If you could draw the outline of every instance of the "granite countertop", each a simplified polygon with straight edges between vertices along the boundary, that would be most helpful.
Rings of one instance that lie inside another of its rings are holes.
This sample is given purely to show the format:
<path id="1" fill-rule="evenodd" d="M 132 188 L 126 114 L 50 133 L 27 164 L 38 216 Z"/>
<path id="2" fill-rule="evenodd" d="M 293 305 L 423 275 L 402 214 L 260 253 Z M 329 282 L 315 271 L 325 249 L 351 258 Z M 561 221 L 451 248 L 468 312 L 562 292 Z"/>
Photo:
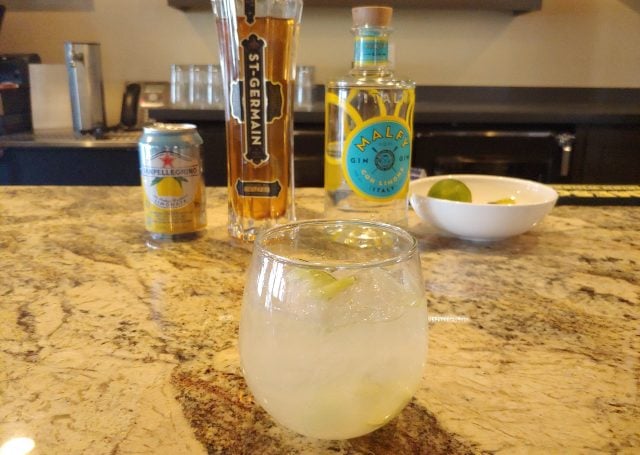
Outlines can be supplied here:
<path id="1" fill-rule="evenodd" d="M 204 239 L 153 251 L 144 246 L 140 188 L 134 187 L 0 187 L 0 446 L 11 438 L 28 437 L 36 442 L 32 454 L 241 454 L 289 454 L 630 453 L 640 452 L 640 207 L 556 207 L 540 226 L 521 236 L 497 243 L 472 243 L 440 236 L 412 215 L 410 229 L 419 239 L 430 317 L 429 354 L 423 384 L 410 404 L 391 424 L 365 437 L 342 442 L 306 439 L 278 426 L 251 399 L 240 370 L 237 349 L 238 318 L 250 246 L 235 243 L 226 234 L 226 189 L 207 188 L 210 227 Z M 308 218 L 321 216 L 322 191 L 304 188 L 297 193 L 298 217 Z"/>

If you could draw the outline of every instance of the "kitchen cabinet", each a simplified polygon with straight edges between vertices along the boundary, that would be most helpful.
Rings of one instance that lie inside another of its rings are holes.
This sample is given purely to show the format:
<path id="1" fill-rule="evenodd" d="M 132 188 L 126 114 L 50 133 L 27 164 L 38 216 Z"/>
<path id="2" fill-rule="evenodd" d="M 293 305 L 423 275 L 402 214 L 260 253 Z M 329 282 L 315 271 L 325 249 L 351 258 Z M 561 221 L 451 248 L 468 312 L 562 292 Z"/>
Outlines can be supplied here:
<path id="1" fill-rule="evenodd" d="M 406 7 L 417 8 L 450 9 L 487 10 L 491 10 L 518 13 L 540 10 L 542 5 L 542 0 L 376 0 L 375 5 L 391 6 L 395 8 L 402 8 Z M 339 7 L 349 7 L 370 5 L 372 1 L 366 0 L 304 0 L 304 6 Z M 211 9 L 211 0 L 168 0 L 169 6 L 185 11 L 194 10 L 206 10 Z"/>
<path id="2" fill-rule="evenodd" d="M 549 183 L 589 183 L 636 184 L 640 182 L 640 128 L 636 126 L 610 126 L 561 124 L 555 125 L 525 124 L 511 125 L 499 124 L 483 125 L 433 124 L 418 122 L 415 126 L 412 166 L 426 170 L 429 175 L 456 173 L 476 173 L 511 176 Z M 294 161 L 296 187 L 322 187 L 324 178 L 324 139 L 323 122 L 296 122 L 294 129 Z M 206 177 L 208 186 L 226 185 L 226 143 L 223 120 L 209 121 L 195 120 L 185 111 L 177 115 L 163 109 L 157 116 L 162 121 L 196 123 L 204 141 Z M 564 154 L 561 136 L 568 136 L 571 152 Z"/>
<path id="3" fill-rule="evenodd" d="M 324 142 L 323 124 L 296 124 L 294 135 L 294 169 L 295 183 L 297 187 L 306 186 L 321 187 L 324 183 L 324 158 L 323 154 Z M 196 124 L 200 135 L 203 139 L 205 178 L 206 186 L 225 186 L 227 182 L 226 147 L 225 125 L 223 120 L 187 120 Z M 163 121 L 187 122 L 178 116 L 171 119 L 163 116 Z"/>
<path id="4" fill-rule="evenodd" d="M 44 147 L 8 147 L 0 151 L 0 184 L 5 185 L 140 185 L 140 180 L 138 154 L 136 149 L 120 148 L 115 149 L 103 148 L 76 148 L 70 147 L 60 148 Z"/>
<path id="5" fill-rule="evenodd" d="M 426 169 L 429 175 L 448 173 L 480 173 L 511 176 L 551 183 L 629 184 L 640 184 L 640 127 L 636 125 L 564 125 L 555 131 L 565 131 L 570 128 L 576 128 L 567 175 L 561 173 L 562 150 L 555 135 L 545 135 L 538 124 L 520 125 L 515 129 L 505 128 L 491 137 L 471 135 L 459 137 L 449 135 L 458 131 L 459 125 L 435 125 L 416 123 L 412 166 Z M 20 147 L 12 146 L 0 150 L 0 185 L 140 185 L 138 155 L 135 147 L 129 148 Z M 296 187 L 322 187 L 324 178 L 324 125 L 320 122 L 296 122 L 294 134 L 294 162 Z M 185 110 L 172 116 L 170 110 L 162 110 L 161 120 L 172 122 L 192 122 L 196 124 L 204 142 L 205 180 L 208 186 L 225 186 L 227 178 L 225 128 L 223 119 L 207 120 L 190 118 Z M 520 142 L 519 136 L 524 130 L 539 133 L 531 140 Z M 493 131 L 485 125 L 477 130 L 465 125 L 464 133 Z"/>
<path id="6" fill-rule="evenodd" d="M 576 177 L 577 181 L 592 183 L 640 184 L 640 125 L 583 125 L 577 129 L 578 151 L 576 166 L 578 173 Z"/>
<path id="7" fill-rule="evenodd" d="M 429 174 L 461 172 L 482 173 L 520 177 L 551 183 L 585 183 L 640 184 L 640 89 L 615 89 L 421 86 L 417 88 L 414 133 L 413 166 L 426 169 Z M 75 138 L 59 143 L 33 134 L 20 139 L 14 135 L 0 136 L 0 184 L 72 184 L 95 185 L 102 184 L 139 185 L 139 175 L 136 146 L 137 134 L 124 145 L 116 141 L 90 141 L 90 146 Z M 294 161 L 296 186 L 323 186 L 324 115 L 323 88 L 317 86 L 313 108 L 308 111 L 296 111 L 294 115 Z M 161 122 L 195 123 L 204 141 L 205 180 L 208 186 L 225 186 L 227 177 L 224 111 L 161 108 L 151 110 L 150 115 Z M 559 140 L 568 137 L 568 148 Z"/>
<path id="8" fill-rule="evenodd" d="M 419 86 L 417 90 L 414 129 L 413 167 L 425 168 L 429 175 L 448 173 L 482 173 L 526 178 L 548 183 L 640 183 L 640 89 L 501 87 Z M 322 186 L 324 136 L 323 90 L 316 90 L 312 111 L 296 111 L 294 115 L 294 152 L 296 163 L 296 181 L 299 186 Z M 158 109 L 152 111 L 152 116 L 160 121 L 196 123 L 203 135 L 216 126 L 222 131 L 224 117 L 221 111 Z M 205 139 L 205 155 L 215 154 L 216 165 L 225 161 L 224 134 L 220 133 L 213 142 Z"/>
<path id="9" fill-rule="evenodd" d="M 425 169 L 428 175 L 459 174 L 480 174 L 512 176 L 536 181 L 557 183 L 571 181 L 573 177 L 572 168 L 568 162 L 563 166 L 563 152 L 558 138 L 562 135 L 572 136 L 572 125 L 541 126 L 534 124 L 512 125 L 501 124 L 481 125 L 466 125 L 462 128 L 458 125 L 436 125 L 417 123 L 414 128 L 413 159 L 413 166 Z"/>
<path id="10" fill-rule="evenodd" d="M 63 146 L 50 144 L 43 146 L 33 143 L 7 140 L 0 135 L 0 148 L 6 141 L 9 145 L 0 149 L 0 185 L 140 185 L 138 150 L 135 142 L 128 147 L 121 146 L 114 148 L 105 146 L 83 147 L 80 140 L 74 148 L 71 142 Z M 294 137 L 294 144 L 297 151 L 294 162 L 296 186 L 314 186 L 319 187 L 323 185 L 323 127 L 321 123 L 297 125 Z M 189 122 L 195 123 L 204 142 L 203 154 L 205 181 L 208 186 L 226 186 L 227 181 L 225 124 L 222 116 L 214 115 L 215 120 L 207 120 L 204 111 L 195 111 L 195 119 L 189 116 Z M 181 113 L 190 111 L 175 111 L 173 119 L 185 119 Z M 185 120 L 174 120 L 180 122 Z"/>

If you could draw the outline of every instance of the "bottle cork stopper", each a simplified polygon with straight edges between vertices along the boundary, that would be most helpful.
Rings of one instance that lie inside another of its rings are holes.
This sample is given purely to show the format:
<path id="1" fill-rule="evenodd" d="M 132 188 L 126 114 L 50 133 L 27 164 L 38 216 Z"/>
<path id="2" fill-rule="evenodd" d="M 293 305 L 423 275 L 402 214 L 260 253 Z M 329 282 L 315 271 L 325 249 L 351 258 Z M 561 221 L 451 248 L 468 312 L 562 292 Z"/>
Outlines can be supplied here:
<path id="1" fill-rule="evenodd" d="M 361 7 L 356 7 L 352 8 L 353 27 L 362 27 L 366 26 L 381 27 L 388 27 L 390 24 L 393 11 L 393 8 L 389 7 L 375 6 L 365 6 Z"/>

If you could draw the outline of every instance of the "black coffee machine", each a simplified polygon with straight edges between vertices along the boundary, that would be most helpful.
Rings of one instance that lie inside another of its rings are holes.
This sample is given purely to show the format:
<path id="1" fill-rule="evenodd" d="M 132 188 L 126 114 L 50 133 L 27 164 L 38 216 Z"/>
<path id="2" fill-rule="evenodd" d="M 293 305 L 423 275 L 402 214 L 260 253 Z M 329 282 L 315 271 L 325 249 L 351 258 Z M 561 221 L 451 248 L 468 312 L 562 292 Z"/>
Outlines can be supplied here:
<path id="1" fill-rule="evenodd" d="M 0 56 L 0 134 L 6 134 L 32 130 L 32 124 L 29 79 L 29 63 L 40 63 L 40 57 L 36 54 L 5 54 Z"/>
<path id="2" fill-rule="evenodd" d="M 29 78 L 29 63 L 41 63 L 40 57 L 36 54 L 0 54 L 0 134 L 5 134 L 32 130 L 32 125 L 30 95 Z M 0 26 L 5 10 L 4 6 L 0 4 Z"/>

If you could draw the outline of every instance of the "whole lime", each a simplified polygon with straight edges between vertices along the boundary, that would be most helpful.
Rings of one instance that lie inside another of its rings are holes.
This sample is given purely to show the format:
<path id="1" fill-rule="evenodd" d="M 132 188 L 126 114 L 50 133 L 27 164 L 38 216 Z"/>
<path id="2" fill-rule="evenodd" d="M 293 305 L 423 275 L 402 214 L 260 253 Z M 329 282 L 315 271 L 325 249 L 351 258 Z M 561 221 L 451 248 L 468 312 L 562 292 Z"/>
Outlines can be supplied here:
<path id="1" fill-rule="evenodd" d="M 461 181 L 453 178 L 449 178 L 440 180 L 431 187 L 428 193 L 428 197 L 443 199 L 461 202 L 472 202 L 472 196 L 469 187 Z"/>

